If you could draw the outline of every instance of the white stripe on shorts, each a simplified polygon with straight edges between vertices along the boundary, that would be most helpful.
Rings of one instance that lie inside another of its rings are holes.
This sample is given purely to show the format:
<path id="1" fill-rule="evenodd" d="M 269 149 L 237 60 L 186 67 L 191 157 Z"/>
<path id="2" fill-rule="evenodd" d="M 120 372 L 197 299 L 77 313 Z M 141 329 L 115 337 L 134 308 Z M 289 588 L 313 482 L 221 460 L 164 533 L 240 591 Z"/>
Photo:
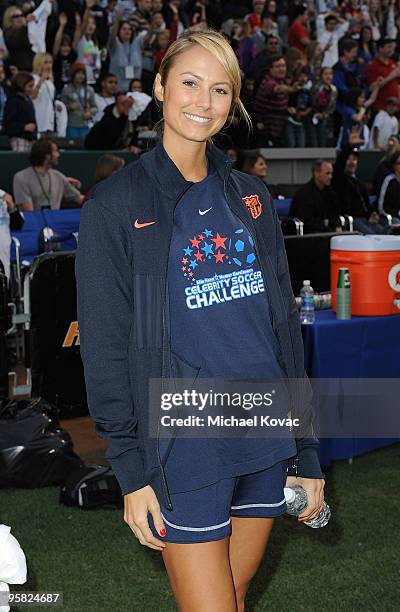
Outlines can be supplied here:
<path id="1" fill-rule="evenodd" d="M 176 529 L 188 531 L 194 531 L 198 532 L 214 530 L 223 527 L 227 525 L 231 522 L 231 519 L 223 523 L 221 523 L 216 525 L 204 527 L 190 527 L 180 526 L 172 523 L 168 521 L 162 513 L 161 512 L 162 517 L 167 524 L 168 525 Z"/>
<path id="2" fill-rule="evenodd" d="M 265 504 L 259 503 L 261 504 L 252 504 L 235 506 L 231 506 L 231 509 L 241 509 L 259 507 L 276 507 L 280 506 L 284 504 L 286 500 L 283 497 L 283 500 L 277 503 Z"/>

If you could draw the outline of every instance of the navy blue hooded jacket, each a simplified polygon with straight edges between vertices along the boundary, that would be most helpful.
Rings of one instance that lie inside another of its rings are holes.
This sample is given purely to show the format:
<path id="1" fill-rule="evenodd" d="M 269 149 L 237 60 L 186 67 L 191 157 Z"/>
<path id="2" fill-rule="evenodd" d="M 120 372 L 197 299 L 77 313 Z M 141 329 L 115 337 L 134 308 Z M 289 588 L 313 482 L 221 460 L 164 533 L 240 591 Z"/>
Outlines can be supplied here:
<path id="1" fill-rule="evenodd" d="M 171 376 L 170 337 L 167 288 L 167 268 L 175 205 L 193 183 L 185 180 L 160 142 L 155 148 L 96 187 L 82 209 L 76 263 L 79 329 L 89 408 L 96 425 L 96 432 L 108 442 L 107 455 L 124 495 L 148 485 L 152 486 L 159 500 L 169 509 L 173 509 L 157 437 L 149 436 L 148 409 L 148 380 Z M 258 179 L 232 169 L 232 162 L 214 145 L 207 145 L 207 154 L 224 182 L 224 191 L 228 205 L 248 229 L 254 240 L 256 250 L 268 291 L 272 324 L 280 347 L 280 363 L 289 380 L 292 416 L 301 417 L 301 428 L 296 431 L 297 457 L 288 473 L 310 478 L 323 478 L 317 454 L 318 441 L 312 430 L 311 386 L 304 370 L 303 345 L 298 311 L 292 291 L 284 243 L 277 214 L 265 185 Z M 257 195 L 262 205 L 262 213 L 254 220 L 242 198 Z M 187 364 L 183 376 L 188 378 L 197 373 L 187 371 Z M 139 229 L 135 228 L 135 222 L 150 224 Z"/>

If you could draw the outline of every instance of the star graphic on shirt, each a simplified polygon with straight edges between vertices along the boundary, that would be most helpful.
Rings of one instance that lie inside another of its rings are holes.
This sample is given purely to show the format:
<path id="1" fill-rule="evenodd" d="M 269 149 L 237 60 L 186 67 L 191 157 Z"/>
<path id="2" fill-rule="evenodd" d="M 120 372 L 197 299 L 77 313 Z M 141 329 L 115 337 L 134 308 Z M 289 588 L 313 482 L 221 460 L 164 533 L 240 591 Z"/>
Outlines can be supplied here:
<path id="1" fill-rule="evenodd" d="M 199 251 L 198 250 L 195 254 L 195 257 L 197 262 L 200 261 L 200 262 L 203 261 L 204 255 L 204 254 Z"/>
<path id="2" fill-rule="evenodd" d="M 197 262 L 195 260 L 191 260 L 190 265 L 191 268 L 194 269 L 198 266 Z"/>
<path id="3" fill-rule="evenodd" d="M 188 263 L 188 259 L 186 257 L 182 259 L 181 262 L 182 264 L 186 264 Z"/>
<path id="4" fill-rule="evenodd" d="M 193 251 L 189 246 L 184 249 L 184 253 L 185 255 L 190 256 L 192 253 Z"/>
<path id="5" fill-rule="evenodd" d="M 224 254 L 219 251 L 214 255 L 217 264 L 218 263 L 222 263 L 224 258 Z"/>
<path id="6" fill-rule="evenodd" d="M 186 269 L 186 266 L 184 266 L 180 269 L 183 271 L 187 270 Z"/>
<path id="7" fill-rule="evenodd" d="M 196 236 L 194 236 L 194 238 L 190 240 L 191 246 L 198 249 L 201 241 L 196 238 Z"/>
<path id="8" fill-rule="evenodd" d="M 198 238 L 201 242 L 202 240 L 203 242 L 204 238 L 203 234 L 199 234 Z"/>
<path id="9" fill-rule="evenodd" d="M 227 237 L 224 238 L 220 236 L 218 232 L 217 233 L 216 238 L 212 238 L 211 240 L 215 243 L 215 248 L 218 249 L 222 248 L 226 249 L 225 243 L 227 239 Z"/>
<path id="10" fill-rule="evenodd" d="M 203 247 L 201 247 L 201 250 L 204 251 L 205 256 L 212 255 L 213 253 L 212 248 L 213 250 L 213 245 L 209 243 L 205 242 Z"/>
<path id="11" fill-rule="evenodd" d="M 205 237 L 211 237 L 213 236 L 213 232 L 207 229 L 204 229 L 204 230 L 203 234 L 204 232 Z"/>

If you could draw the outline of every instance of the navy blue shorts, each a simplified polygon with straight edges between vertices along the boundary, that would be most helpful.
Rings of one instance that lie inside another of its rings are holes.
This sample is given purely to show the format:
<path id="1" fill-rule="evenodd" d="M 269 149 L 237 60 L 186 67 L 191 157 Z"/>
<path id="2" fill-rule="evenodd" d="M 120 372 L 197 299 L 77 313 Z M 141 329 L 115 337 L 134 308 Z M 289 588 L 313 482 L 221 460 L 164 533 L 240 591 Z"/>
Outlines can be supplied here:
<path id="1" fill-rule="evenodd" d="M 286 505 L 283 489 L 286 481 L 287 471 L 287 459 L 266 469 L 252 473 L 220 480 L 210 485 L 191 491 L 171 494 L 173 510 L 168 510 L 161 503 L 161 511 L 167 533 L 165 537 L 160 536 L 154 526 L 151 514 L 148 512 L 148 521 L 153 535 L 164 542 L 183 543 L 197 543 L 223 539 L 231 534 L 231 516 L 265 518 L 276 517 L 286 512 Z"/>

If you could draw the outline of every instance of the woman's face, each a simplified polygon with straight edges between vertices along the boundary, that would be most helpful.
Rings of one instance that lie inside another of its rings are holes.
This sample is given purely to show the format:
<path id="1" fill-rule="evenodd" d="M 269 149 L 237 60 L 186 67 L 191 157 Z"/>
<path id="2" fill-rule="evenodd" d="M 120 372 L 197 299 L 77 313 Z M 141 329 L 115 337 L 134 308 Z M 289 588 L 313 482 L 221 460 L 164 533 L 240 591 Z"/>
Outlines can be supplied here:
<path id="1" fill-rule="evenodd" d="M 379 0 L 370 0 L 370 10 L 374 11 L 374 12 L 379 10 Z"/>
<path id="2" fill-rule="evenodd" d="M 273 14 L 276 12 L 276 1 L 274 0 L 270 0 L 268 1 L 266 6 L 268 11 Z"/>
<path id="3" fill-rule="evenodd" d="M 81 85 L 84 83 L 85 79 L 85 74 L 82 70 L 78 70 L 74 75 L 73 79 L 73 83 L 76 85 Z"/>
<path id="4" fill-rule="evenodd" d="M 132 92 L 141 92 L 143 91 L 142 82 L 139 80 L 134 80 L 131 85 L 130 90 Z"/>
<path id="5" fill-rule="evenodd" d="M 23 92 L 26 96 L 32 96 L 34 88 L 34 80 L 30 81 L 25 85 Z"/>
<path id="6" fill-rule="evenodd" d="M 65 57 L 68 57 L 72 50 L 72 47 L 68 44 L 63 44 L 62 46 L 61 44 L 60 51 L 61 55 Z"/>
<path id="7" fill-rule="evenodd" d="M 43 73 L 47 73 L 47 74 L 51 72 L 53 67 L 53 60 L 49 58 L 46 58 L 43 62 L 41 71 L 42 75 Z"/>
<path id="8" fill-rule="evenodd" d="M 327 68 L 323 70 L 321 77 L 322 83 L 325 85 L 331 85 L 333 80 L 333 71 L 331 68 Z"/>
<path id="9" fill-rule="evenodd" d="M 226 122 L 231 106 L 233 94 L 233 88 L 229 76 L 219 61 L 207 50 L 198 45 L 194 44 L 174 58 L 166 83 L 162 87 L 159 73 L 156 78 L 155 92 L 157 99 L 163 102 L 164 135 L 175 139 L 196 142 L 204 142 L 220 131 Z"/>
<path id="10" fill-rule="evenodd" d="M 268 169 L 268 165 L 263 157 L 259 156 L 256 160 L 252 169 L 252 175 L 256 176 L 260 178 L 266 178 Z"/>
<path id="11" fill-rule="evenodd" d="M 11 19 L 12 21 L 12 27 L 16 29 L 22 27 L 26 26 L 26 18 L 22 11 L 23 10 L 17 9 L 14 14 L 13 14 Z"/>
<path id="12" fill-rule="evenodd" d="M 156 13 L 162 12 L 163 8 L 163 1 L 161 0 L 153 0 L 152 5 L 152 10 L 153 14 Z"/>
<path id="13" fill-rule="evenodd" d="M 94 18 L 93 17 L 89 17 L 87 24 L 86 30 L 86 34 L 88 35 L 92 35 L 95 33 L 96 29 L 96 23 Z"/>
<path id="14" fill-rule="evenodd" d="M 119 34 L 120 38 L 122 42 L 128 42 L 131 40 L 132 34 L 132 30 L 131 26 L 127 23 L 126 23 L 121 26 Z"/>
<path id="15" fill-rule="evenodd" d="M 372 37 L 372 33 L 370 29 L 368 28 L 364 28 L 362 31 L 362 40 L 367 43 L 371 41 Z"/>

